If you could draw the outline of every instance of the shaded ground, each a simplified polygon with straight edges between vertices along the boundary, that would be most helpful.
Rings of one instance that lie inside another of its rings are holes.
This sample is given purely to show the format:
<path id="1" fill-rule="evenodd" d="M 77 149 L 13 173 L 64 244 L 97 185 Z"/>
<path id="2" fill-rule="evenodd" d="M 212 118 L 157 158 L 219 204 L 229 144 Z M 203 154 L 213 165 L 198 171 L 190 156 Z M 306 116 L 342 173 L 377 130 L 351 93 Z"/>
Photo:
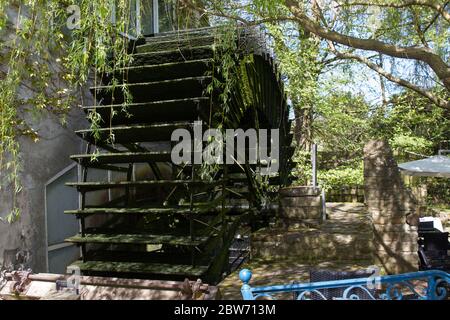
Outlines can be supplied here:
<path id="1" fill-rule="evenodd" d="M 312 265 L 303 263 L 294 259 L 287 259 L 280 261 L 254 260 L 243 265 L 240 269 L 229 276 L 219 284 L 220 291 L 223 299 L 228 300 L 242 300 L 240 289 L 242 283 L 239 279 L 238 272 L 245 268 L 250 269 L 253 273 L 251 284 L 253 286 L 259 286 L 283 284 L 287 284 L 294 281 L 299 282 L 309 282 L 309 271 L 313 269 L 325 269 L 347 271 L 365 269 L 371 265 L 370 261 L 363 263 L 360 261 L 323 262 Z"/>
<path id="2" fill-rule="evenodd" d="M 373 240 L 374 236 L 370 219 L 365 208 L 362 204 L 344 203 L 331 203 L 326 206 L 328 219 L 322 223 L 318 220 L 304 220 L 300 223 L 290 223 L 289 227 L 281 226 L 273 226 L 262 229 L 252 235 L 252 257 L 267 260 L 283 259 L 294 256 L 305 264 L 312 264 L 317 262 L 326 261 L 369 260 L 373 257 Z"/>
<path id="3" fill-rule="evenodd" d="M 289 256 L 275 259 L 253 259 L 246 263 L 220 283 L 219 285 L 223 299 L 233 299 L 242 300 L 240 289 L 242 284 L 238 277 L 239 270 L 245 268 L 250 269 L 253 273 L 253 277 L 251 283 L 252 286 L 258 286 L 282 284 L 287 284 L 294 281 L 299 282 L 309 282 L 309 271 L 313 269 L 323 269 L 347 271 L 365 269 L 373 264 L 372 260 L 345 260 L 339 259 L 339 261 L 323 258 L 314 262 L 306 261 L 301 258 Z M 335 233 L 351 235 L 361 233 L 367 233 L 366 228 L 370 221 L 366 211 L 362 204 L 348 203 L 329 203 L 327 207 L 328 220 L 317 228 L 325 233 Z"/>

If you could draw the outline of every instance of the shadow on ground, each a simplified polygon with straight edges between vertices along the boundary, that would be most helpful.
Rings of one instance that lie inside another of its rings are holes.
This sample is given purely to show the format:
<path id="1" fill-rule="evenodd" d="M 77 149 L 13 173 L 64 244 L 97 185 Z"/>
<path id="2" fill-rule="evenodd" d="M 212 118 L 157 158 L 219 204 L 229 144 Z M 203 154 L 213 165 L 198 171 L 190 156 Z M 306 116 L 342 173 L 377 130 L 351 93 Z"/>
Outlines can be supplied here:
<path id="1" fill-rule="evenodd" d="M 283 260 L 276 260 L 272 261 L 266 260 L 254 260 L 245 264 L 235 272 L 230 275 L 219 284 L 220 291 L 223 299 L 228 300 L 243 300 L 240 291 L 242 283 L 239 279 L 239 271 L 245 268 L 251 270 L 253 275 L 250 286 L 257 286 L 288 284 L 294 282 L 309 282 L 309 271 L 315 269 L 321 269 L 347 271 L 366 269 L 371 265 L 370 261 L 364 263 L 360 261 L 320 262 L 313 264 L 305 264 L 295 259 L 287 259 Z"/>

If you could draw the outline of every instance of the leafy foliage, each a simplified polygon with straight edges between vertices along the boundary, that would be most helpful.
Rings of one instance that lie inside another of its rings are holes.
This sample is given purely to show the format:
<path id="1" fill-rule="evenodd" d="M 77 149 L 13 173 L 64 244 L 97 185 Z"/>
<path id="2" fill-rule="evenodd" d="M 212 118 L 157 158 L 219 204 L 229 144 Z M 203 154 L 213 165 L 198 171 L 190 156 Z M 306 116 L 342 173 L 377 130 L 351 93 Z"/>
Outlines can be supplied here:
<path id="1" fill-rule="evenodd" d="M 127 65 L 131 61 L 127 52 L 128 43 L 119 33 L 126 33 L 129 27 L 129 0 L 116 0 L 116 24 L 111 23 L 112 6 L 110 0 L 86 1 L 44 1 L 30 0 L 16 1 L 0 0 L 0 35 L 3 40 L 0 44 L 1 57 L 0 64 L 5 68 L 0 73 L 0 169 L 2 180 L 0 185 L 14 190 L 15 197 L 22 189 L 19 176 L 20 168 L 20 147 L 17 139 L 22 136 L 28 136 L 35 141 L 39 141 L 39 136 L 25 119 L 26 114 L 34 115 L 34 119 L 45 111 L 60 115 L 64 124 L 66 115 L 78 99 L 77 92 L 89 81 L 98 82 L 104 74 L 110 74 Z M 67 30 L 68 15 L 67 8 L 71 5 L 79 5 L 81 19 L 79 29 Z M 5 220 L 11 222 L 18 218 L 19 210 L 14 202 L 12 211 Z M 93 129 L 97 128 L 101 119 L 94 113 L 89 116 L 93 122 Z M 22 93 L 27 88 L 31 93 L 26 99 Z"/>
<path id="2" fill-rule="evenodd" d="M 442 69 L 422 60 L 405 56 L 402 60 L 393 52 L 385 48 L 420 48 L 425 56 L 431 56 L 447 65 L 450 57 L 448 42 L 450 27 L 447 1 L 423 1 L 413 4 L 407 1 L 372 0 L 368 1 L 326 0 L 298 1 L 278 0 L 234 1 L 205 1 L 209 14 L 228 18 L 249 24 L 264 24 L 272 35 L 275 54 L 286 77 L 286 85 L 294 110 L 298 148 L 295 157 L 298 165 L 294 174 L 300 184 L 308 183 L 311 169 L 308 150 L 309 143 L 318 143 L 320 147 L 320 165 L 319 179 L 324 186 L 362 183 L 362 171 L 361 162 L 363 145 L 369 138 L 384 138 L 390 141 L 399 160 L 410 159 L 412 155 L 436 153 L 441 141 L 450 139 L 448 105 L 448 85 L 440 73 Z M 370 83 L 356 83 L 357 75 L 367 73 L 367 69 L 357 62 L 367 66 L 379 74 L 372 74 Z M 364 48 L 346 40 L 348 36 L 357 40 L 367 40 Z M 366 94 L 375 90 L 380 98 L 371 102 Z M 355 93 L 355 86 L 362 94 Z"/>
<path id="3" fill-rule="evenodd" d="M 355 186 L 363 186 L 364 182 L 363 171 L 363 164 L 361 160 L 358 166 L 341 166 L 335 169 L 326 170 L 322 170 L 318 172 L 318 179 L 321 183 L 321 187 L 326 191 L 333 189 L 337 189 L 342 187 Z"/>
<path id="4" fill-rule="evenodd" d="M 442 142 L 450 139 L 450 112 L 446 110 L 433 107 L 427 100 L 411 92 L 406 92 L 394 96 L 383 114 L 373 117 L 372 123 L 373 133 L 375 136 L 379 136 L 390 141 L 394 150 L 398 155 L 400 160 L 406 160 L 410 158 L 406 155 L 413 153 L 425 155 L 431 155 L 437 153 Z"/>

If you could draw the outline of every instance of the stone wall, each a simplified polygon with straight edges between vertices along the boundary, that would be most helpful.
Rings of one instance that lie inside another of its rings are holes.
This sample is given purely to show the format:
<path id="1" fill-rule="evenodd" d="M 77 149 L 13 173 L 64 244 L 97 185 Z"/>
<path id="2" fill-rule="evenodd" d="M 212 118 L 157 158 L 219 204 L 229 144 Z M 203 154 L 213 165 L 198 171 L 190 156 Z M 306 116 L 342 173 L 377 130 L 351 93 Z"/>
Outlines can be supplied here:
<path id="1" fill-rule="evenodd" d="M 69 155 L 81 153 L 82 149 L 82 141 L 75 135 L 74 131 L 87 127 L 84 123 L 85 116 L 81 110 L 75 107 L 68 118 L 68 125 L 62 126 L 57 116 L 46 113 L 37 121 L 33 122 L 34 128 L 38 129 L 41 139 L 37 143 L 27 138 L 20 138 L 21 171 L 20 176 L 23 188 L 17 196 L 17 202 L 21 215 L 19 220 L 11 224 L 0 222 L 0 268 L 30 268 L 37 272 L 46 272 L 46 231 L 45 208 L 45 185 L 48 181 L 65 168 L 73 163 Z M 6 188 L 0 191 L 0 217 L 4 218 L 11 211 L 13 204 L 13 193 L 11 189 Z"/>
<path id="2" fill-rule="evenodd" d="M 364 188 L 361 186 L 349 186 L 347 187 L 333 188 L 326 193 L 326 202 L 336 202 L 340 203 L 345 202 L 358 203 L 364 203 L 365 198 L 364 195 Z"/>
<path id="3" fill-rule="evenodd" d="M 418 231 L 417 227 L 418 221 L 416 202 L 413 196 L 405 186 L 400 175 L 398 167 L 388 143 L 384 141 L 370 141 L 364 148 L 364 168 L 366 204 L 373 221 L 374 241 L 374 261 L 388 273 L 395 274 L 418 270 L 418 245 L 417 241 Z"/>
<path id="4" fill-rule="evenodd" d="M 322 219 L 323 209 L 321 189 L 312 187 L 302 186 L 300 187 L 291 187 L 280 190 L 280 221 L 286 226 L 300 223 L 304 221 L 314 220 L 318 221 Z"/>

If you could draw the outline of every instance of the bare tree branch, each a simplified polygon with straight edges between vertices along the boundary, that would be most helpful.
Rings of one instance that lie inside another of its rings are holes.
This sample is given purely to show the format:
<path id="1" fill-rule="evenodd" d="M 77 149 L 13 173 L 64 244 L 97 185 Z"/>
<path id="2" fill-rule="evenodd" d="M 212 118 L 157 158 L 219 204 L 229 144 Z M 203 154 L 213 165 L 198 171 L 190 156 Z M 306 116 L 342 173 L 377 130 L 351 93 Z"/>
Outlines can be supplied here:
<path id="1" fill-rule="evenodd" d="M 440 13 L 436 13 L 434 16 L 423 30 L 424 35 L 436 21 L 440 15 L 438 14 Z"/>
<path id="2" fill-rule="evenodd" d="M 366 65 L 370 68 L 390 81 L 398 84 L 409 89 L 414 91 L 430 100 L 439 107 L 444 108 L 450 110 L 450 102 L 437 96 L 430 91 L 424 89 L 410 82 L 395 76 L 384 69 L 381 66 L 374 63 L 367 58 L 354 54 L 347 52 L 341 52 L 336 49 L 333 43 L 329 41 L 329 46 L 332 52 L 338 57 L 342 59 L 349 59 L 358 61 Z"/>
<path id="3" fill-rule="evenodd" d="M 321 25 L 306 14 L 301 7 L 298 0 L 284 0 L 284 3 L 293 16 L 275 16 L 253 21 L 247 20 L 241 17 L 222 12 L 211 12 L 204 8 L 200 8 L 191 0 L 180 0 L 187 6 L 204 14 L 217 16 L 235 20 L 240 22 L 247 26 L 257 25 L 267 23 L 274 23 L 284 21 L 290 21 L 295 22 L 305 30 L 331 43 L 335 43 L 346 46 L 350 48 L 372 51 L 392 57 L 420 61 L 428 65 L 434 72 L 447 90 L 450 91 L 450 66 L 438 55 L 433 52 L 431 48 L 417 46 L 405 47 L 395 45 L 387 43 L 374 39 L 363 39 L 350 36 L 337 32 Z M 390 81 L 412 90 L 427 98 L 438 106 L 443 108 L 450 109 L 450 102 L 437 96 L 427 89 L 418 86 L 406 80 L 395 76 L 376 64 L 372 62 L 367 58 L 350 53 L 343 53 L 336 50 L 333 54 L 342 59 L 350 59 L 363 63 Z M 433 8 L 443 16 L 447 15 L 450 22 L 450 16 L 445 8 L 450 2 L 446 1 L 443 5 L 439 4 L 434 1 L 420 0 L 405 0 L 401 3 L 392 4 L 392 6 L 397 8 L 416 6 L 425 6 Z M 381 4 L 371 4 L 367 2 L 346 2 L 347 5 L 383 5 Z M 430 26 L 421 31 L 424 34 Z"/>
<path id="4" fill-rule="evenodd" d="M 417 11 L 413 8 L 411 8 L 411 12 L 413 16 L 413 19 L 414 27 L 421 42 L 424 47 L 429 48 L 429 46 L 425 37 L 425 35 L 420 25 L 419 17 L 418 16 Z"/>
<path id="5" fill-rule="evenodd" d="M 446 11 L 445 7 L 449 3 L 440 4 L 435 0 L 404 0 L 399 2 L 379 3 L 371 1 L 372 2 L 364 1 L 366 2 L 356 1 L 348 1 L 344 3 L 340 4 L 340 6 L 376 6 L 381 7 L 400 8 L 404 8 L 414 6 L 425 6 L 430 8 L 434 10 L 440 14 L 446 21 L 450 23 L 450 13 Z"/>

